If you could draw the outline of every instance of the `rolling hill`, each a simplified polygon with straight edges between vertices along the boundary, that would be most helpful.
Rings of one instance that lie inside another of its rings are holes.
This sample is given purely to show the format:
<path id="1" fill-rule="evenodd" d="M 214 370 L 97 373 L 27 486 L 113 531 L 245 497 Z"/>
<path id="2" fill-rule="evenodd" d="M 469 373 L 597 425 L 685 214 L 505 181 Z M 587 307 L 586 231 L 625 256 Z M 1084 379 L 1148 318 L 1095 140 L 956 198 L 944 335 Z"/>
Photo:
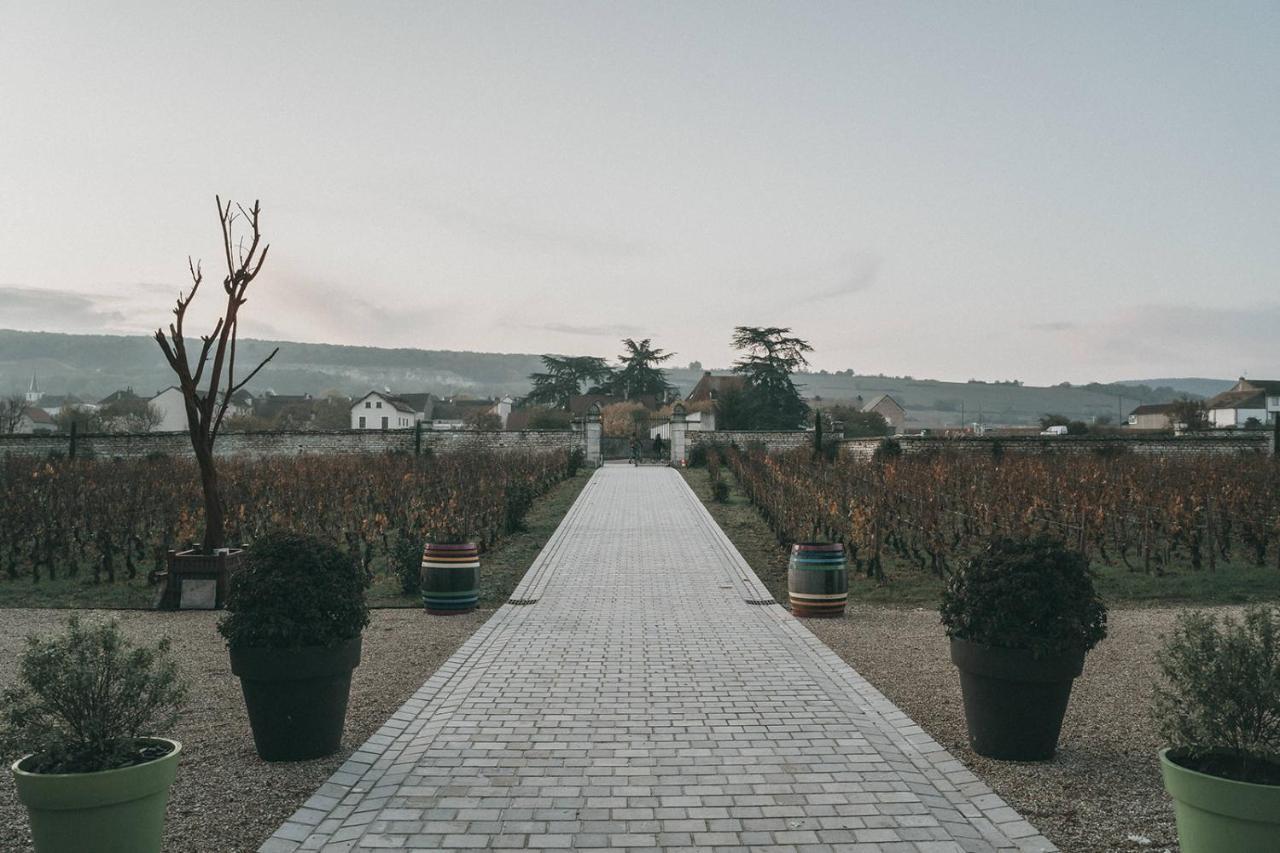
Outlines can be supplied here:
<path id="1" fill-rule="evenodd" d="M 979 420 L 989 424 L 1033 424 L 1043 413 L 1052 412 L 1087 420 L 1103 416 L 1120 421 L 1139 403 L 1166 401 L 1185 391 L 1202 397 L 1232 384 L 1225 379 L 1164 379 L 1105 385 L 1035 387 L 1004 383 L 950 382 L 905 377 L 863 376 L 847 372 L 798 374 L 796 380 L 805 394 L 831 401 L 890 394 L 907 408 L 910 426 L 944 426 Z M 401 349 L 253 340 L 241 341 L 241 363 L 252 363 L 278 345 L 281 351 L 250 389 L 285 394 L 336 392 L 353 395 L 384 386 L 399 392 L 427 391 L 442 395 L 462 393 L 478 396 L 525 393 L 529 374 L 541 368 L 538 355 Z M 146 336 L 86 335 L 0 330 L 0 395 L 25 390 L 34 371 L 45 393 L 74 394 L 93 401 L 126 386 L 146 396 L 173 383 L 155 342 Z M 670 371 L 671 381 L 685 392 L 697 381 L 702 371 L 679 367 Z"/>

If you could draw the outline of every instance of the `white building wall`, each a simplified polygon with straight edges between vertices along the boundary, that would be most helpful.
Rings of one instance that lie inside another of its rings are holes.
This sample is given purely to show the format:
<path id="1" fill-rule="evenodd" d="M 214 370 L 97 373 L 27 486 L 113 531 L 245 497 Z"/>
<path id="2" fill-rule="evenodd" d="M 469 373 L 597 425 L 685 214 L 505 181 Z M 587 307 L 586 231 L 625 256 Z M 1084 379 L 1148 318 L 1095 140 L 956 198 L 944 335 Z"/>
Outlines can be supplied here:
<path id="1" fill-rule="evenodd" d="M 374 393 L 352 404 L 350 428 L 354 430 L 384 430 L 382 419 L 387 418 L 385 429 L 412 429 L 422 418 L 421 413 L 411 413 L 398 410 L 384 395 Z"/>
<path id="2" fill-rule="evenodd" d="M 1260 409 L 1213 409 L 1209 411 L 1209 420 L 1214 427 L 1223 428 L 1243 428 L 1250 417 L 1255 418 L 1262 424 L 1268 423 L 1267 410 Z"/>
<path id="3" fill-rule="evenodd" d="M 183 394 L 177 387 L 171 387 L 162 392 L 149 401 L 159 414 L 161 419 L 153 430 L 162 432 L 178 432 L 188 430 L 188 425 Z"/>

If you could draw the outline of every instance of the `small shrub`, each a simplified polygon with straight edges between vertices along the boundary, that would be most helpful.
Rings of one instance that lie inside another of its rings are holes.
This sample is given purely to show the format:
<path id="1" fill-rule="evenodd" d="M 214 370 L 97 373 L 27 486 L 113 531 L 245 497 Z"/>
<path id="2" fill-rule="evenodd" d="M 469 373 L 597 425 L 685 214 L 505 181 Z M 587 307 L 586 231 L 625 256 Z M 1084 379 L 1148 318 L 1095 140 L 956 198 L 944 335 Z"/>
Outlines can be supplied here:
<path id="1" fill-rule="evenodd" d="M 1246 610 L 1241 620 L 1198 612 L 1181 613 L 1174 631 L 1157 657 L 1164 681 L 1155 689 L 1153 715 L 1163 738 L 1190 768 L 1244 782 L 1280 785 L 1280 605 L 1256 605 Z"/>
<path id="2" fill-rule="evenodd" d="M 390 559 L 402 593 L 409 595 L 416 595 L 420 592 L 421 580 L 422 546 L 420 542 L 404 533 L 398 533 L 393 540 L 390 549 Z"/>
<path id="3" fill-rule="evenodd" d="M 507 488 L 505 498 L 506 502 L 505 527 L 507 533 L 513 533 L 525 529 L 525 518 L 534 501 L 535 491 L 532 485 L 526 483 L 513 481 Z"/>
<path id="4" fill-rule="evenodd" d="M 728 485 L 723 479 L 716 479 L 711 482 L 711 494 L 714 501 L 718 503 L 725 503 L 728 501 L 730 492 Z"/>
<path id="5" fill-rule="evenodd" d="M 566 471 L 568 477 L 575 477 L 585 462 L 585 452 L 581 447 L 576 447 L 569 452 Z"/>
<path id="6" fill-rule="evenodd" d="M 873 454 L 873 461 L 880 462 L 888 462 L 896 459 L 902 456 L 903 452 L 901 444 L 895 439 L 887 437 L 880 441 Z"/>
<path id="7" fill-rule="evenodd" d="M 1005 454 L 1005 448 L 1003 443 L 997 439 L 992 442 L 990 448 L 991 456 L 993 463 L 998 465 L 1003 461 Z"/>
<path id="8" fill-rule="evenodd" d="M 230 648 L 291 648 L 333 646 L 357 637 L 370 620 L 365 596 L 370 576 L 341 550 L 312 536 L 283 531 L 271 533 L 257 540 L 248 551 L 246 568 L 233 577 L 227 603 L 227 614 L 217 627 Z"/>
<path id="9" fill-rule="evenodd" d="M 941 617 L 948 636 L 993 646 L 1030 650 L 1037 658 L 1093 648 L 1106 634 L 1106 609 L 1095 589 L 1087 558 L 1052 537 L 1042 535 L 1024 539 L 998 538 L 951 575 L 943 592 Z"/>
<path id="10" fill-rule="evenodd" d="M 705 445 L 699 444 L 691 449 L 688 454 L 688 467 L 704 467 L 707 463 L 707 449 Z"/>
<path id="11" fill-rule="evenodd" d="M 77 616 L 71 616 L 64 634 L 45 638 L 29 637 L 20 663 L 17 684 L 3 692 L 4 715 L 0 725 L 0 745 L 6 754 L 35 753 L 23 765 L 24 770 L 37 773 L 77 773 L 105 771 L 144 763 L 167 754 L 169 748 L 137 740 L 167 731 L 175 722 L 188 694 L 165 638 L 154 647 L 133 647 L 115 621 L 84 625 Z"/>

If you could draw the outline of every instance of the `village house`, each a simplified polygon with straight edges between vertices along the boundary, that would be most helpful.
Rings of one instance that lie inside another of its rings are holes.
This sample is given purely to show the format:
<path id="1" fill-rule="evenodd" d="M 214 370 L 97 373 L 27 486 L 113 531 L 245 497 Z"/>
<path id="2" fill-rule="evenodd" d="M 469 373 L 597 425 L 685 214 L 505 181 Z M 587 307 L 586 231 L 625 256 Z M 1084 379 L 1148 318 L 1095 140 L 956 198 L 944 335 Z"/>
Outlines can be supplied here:
<path id="1" fill-rule="evenodd" d="M 1248 380 L 1242 377 L 1233 387 L 1217 395 L 1206 402 L 1206 408 L 1210 424 L 1217 428 L 1245 428 L 1252 425 L 1251 420 L 1259 426 L 1273 424 L 1280 415 L 1280 380 Z"/>
<path id="2" fill-rule="evenodd" d="M 255 417 L 267 422 L 275 423 L 282 413 L 291 410 L 298 415 L 299 419 L 306 421 L 314 420 L 314 406 L 315 400 L 311 394 L 291 395 L 282 395 L 267 391 L 253 400 L 252 412 Z"/>
<path id="3" fill-rule="evenodd" d="M 37 376 L 33 371 L 28 390 L 24 394 L 24 399 L 27 406 L 33 408 L 38 408 L 51 417 L 57 417 L 66 408 L 70 407 L 97 408 L 91 404 L 87 404 L 82 400 L 74 395 L 54 395 L 44 394 L 39 390 Z"/>
<path id="4" fill-rule="evenodd" d="M 705 371 L 703 375 L 694 386 L 686 397 L 686 403 L 694 403 L 715 402 L 730 390 L 739 391 L 745 387 L 746 377 L 736 374 L 716 375 L 709 371 Z"/>
<path id="5" fill-rule="evenodd" d="M 188 430 L 188 424 L 184 397 L 180 387 L 170 386 L 156 394 L 148 401 L 160 418 L 154 429 L 158 432 L 182 432 Z M 227 418 L 252 413 L 253 396 L 243 389 L 234 393 L 226 413 Z"/>
<path id="6" fill-rule="evenodd" d="M 881 415 L 892 429 L 894 433 L 902 433 L 906 423 L 906 409 L 888 394 L 880 394 L 862 406 L 862 412 L 875 412 Z"/>
<path id="7" fill-rule="evenodd" d="M 1127 426 L 1136 430 L 1167 430 L 1174 429 L 1176 425 L 1174 419 L 1178 405 L 1174 403 L 1162 403 L 1158 404 L 1145 404 L 1137 407 L 1128 415 Z"/>
<path id="8" fill-rule="evenodd" d="M 435 401 L 430 393 L 421 393 L 394 395 L 388 390 L 370 392 L 352 402 L 350 428 L 354 430 L 379 430 L 410 429 L 423 422 L 431 419 Z"/>
<path id="9" fill-rule="evenodd" d="M 58 426 L 51 415 L 43 409 L 35 406 L 28 406 L 23 409 L 22 414 L 13 430 L 14 434 L 29 434 L 58 432 Z"/>

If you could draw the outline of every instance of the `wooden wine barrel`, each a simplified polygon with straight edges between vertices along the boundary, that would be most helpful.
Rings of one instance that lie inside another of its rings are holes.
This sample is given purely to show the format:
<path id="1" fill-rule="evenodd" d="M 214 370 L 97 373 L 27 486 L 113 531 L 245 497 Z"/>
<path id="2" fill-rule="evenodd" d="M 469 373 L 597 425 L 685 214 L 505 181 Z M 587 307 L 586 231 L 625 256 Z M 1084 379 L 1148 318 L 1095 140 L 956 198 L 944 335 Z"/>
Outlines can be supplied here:
<path id="1" fill-rule="evenodd" d="M 421 588 L 424 605 L 428 613 L 443 615 L 468 612 L 476 607 L 478 601 L 480 564 L 478 547 L 475 543 L 453 544 L 441 544 L 427 543 L 424 548 L 421 566 Z"/>
<path id="2" fill-rule="evenodd" d="M 843 615 L 847 603 L 848 591 L 845 551 L 842 543 L 798 543 L 793 545 L 788 566 L 789 598 L 793 615 L 801 617 L 833 617 Z"/>

